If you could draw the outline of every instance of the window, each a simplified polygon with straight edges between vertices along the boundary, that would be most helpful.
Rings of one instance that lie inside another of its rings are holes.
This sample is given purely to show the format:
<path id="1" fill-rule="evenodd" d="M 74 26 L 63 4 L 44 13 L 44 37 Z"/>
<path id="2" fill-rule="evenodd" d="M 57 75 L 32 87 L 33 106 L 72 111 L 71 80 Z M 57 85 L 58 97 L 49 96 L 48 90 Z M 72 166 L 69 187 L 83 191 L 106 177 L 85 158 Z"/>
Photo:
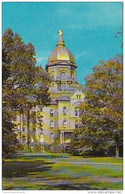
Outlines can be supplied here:
<path id="1" fill-rule="evenodd" d="M 51 132 L 50 136 L 52 143 L 54 140 L 54 134 L 52 133 Z"/>
<path id="2" fill-rule="evenodd" d="M 63 107 L 63 115 L 66 115 L 66 107 Z"/>
<path id="3" fill-rule="evenodd" d="M 38 124 L 41 126 L 39 127 L 43 127 L 43 124 L 42 123 Z"/>
<path id="4" fill-rule="evenodd" d="M 14 116 L 13 119 L 15 122 L 17 120 L 16 116 Z"/>
<path id="5" fill-rule="evenodd" d="M 42 115 L 38 115 L 38 121 L 41 122 L 42 122 L 43 118 L 43 116 Z"/>
<path id="6" fill-rule="evenodd" d="M 81 95 L 77 95 L 77 99 L 81 99 Z"/>
<path id="7" fill-rule="evenodd" d="M 57 90 L 60 91 L 61 91 L 61 86 L 60 82 L 57 86 Z"/>
<path id="8" fill-rule="evenodd" d="M 65 91 L 66 87 L 66 84 L 61 84 L 61 90 L 64 91 Z"/>
<path id="9" fill-rule="evenodd" d="M 54 137 L 54 134 L 52 133 L 51 132 L 50 136 L 53 140 Z"/>
<path id="10" fill-rule="evenodd" d="M 79 128 L 78 127 L 78 121 L 76 121 L 75 124 L 75 129 Z"/>
<path id="11" fill-rule="evenodd" d="M 26 117 L 24 116 L 22 116 L 22 121 L 25 122 L 26 121 Z"/>
<path id="12" fill-rule="evenodd" d="M 40 142 L 43 143 L 44 141 L 44 136 L 42 132 L 40 135 Z"/>
<path id="13" fill-rule="evenodd" d="M 52 79 L 54 79 L 54 74 L 51 74 Z"/>
<path id="14" fill-rule="evenodd" d="M 54 128 L 54 122 L 52 120 L 50 123 L 50 128 Z"/>
<path id="15" fill-rule="evenodd" d="M 79 111 L 78 107 L 75 107 L 75 116 L 79 116 Z"/>
<path id="16" fill-rule="evenodd" d="M 54 110 L 52 108 L 50 111 L 50 116 L 52 117 L 54 114 Z"/>
<path id="17" fill-rule="evenodd" d="M 67 122 L 68 121 L 64 120 L 63 125 L 66 129 L 67 126 Z"/>
<path id="18" fill-rule="evenodd" d="M 22 143 L 25 143 L 26 139 L 26 137 L 24 136 L 22 136 Z"/>
<path id="19" fill-rule="evenodd" d="M 66 76 L 65 72 L 62 72 L 61 75 L 61 79 L 64 80 L 65 80 Z"/>

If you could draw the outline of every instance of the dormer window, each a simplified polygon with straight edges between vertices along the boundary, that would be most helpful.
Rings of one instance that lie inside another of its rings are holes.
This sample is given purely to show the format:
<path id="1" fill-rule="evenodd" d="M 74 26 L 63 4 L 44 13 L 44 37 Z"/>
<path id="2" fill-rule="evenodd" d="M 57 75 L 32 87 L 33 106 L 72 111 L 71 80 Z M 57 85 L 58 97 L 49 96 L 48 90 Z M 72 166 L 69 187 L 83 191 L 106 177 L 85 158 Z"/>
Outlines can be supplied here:
<path id="1" fill-rule="evenodd" d="M 77 99 L 81 99 L 81 95 L 77 95 Z"/>

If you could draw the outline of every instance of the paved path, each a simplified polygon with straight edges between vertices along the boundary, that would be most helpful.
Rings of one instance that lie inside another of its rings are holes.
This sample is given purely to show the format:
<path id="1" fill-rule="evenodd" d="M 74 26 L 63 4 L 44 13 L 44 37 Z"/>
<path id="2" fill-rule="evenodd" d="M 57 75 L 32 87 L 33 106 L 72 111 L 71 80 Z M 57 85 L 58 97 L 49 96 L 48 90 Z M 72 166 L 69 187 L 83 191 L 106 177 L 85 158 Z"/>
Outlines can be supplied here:
<path id="1" fill-rule="evenodd" d="M 51 162 L 59 163 L 66 164 L 85 164 L 90 165 L 88 164 L 93 165 L 122 165 L 120 166 L 124 165 L 120 163 L 101 163 L 87 162 L 76 162 L 70 161 L 72 162 L 67 161 L 63 162 L 65 161 L 60 161 L 52 160 L 51 158 Z"/>

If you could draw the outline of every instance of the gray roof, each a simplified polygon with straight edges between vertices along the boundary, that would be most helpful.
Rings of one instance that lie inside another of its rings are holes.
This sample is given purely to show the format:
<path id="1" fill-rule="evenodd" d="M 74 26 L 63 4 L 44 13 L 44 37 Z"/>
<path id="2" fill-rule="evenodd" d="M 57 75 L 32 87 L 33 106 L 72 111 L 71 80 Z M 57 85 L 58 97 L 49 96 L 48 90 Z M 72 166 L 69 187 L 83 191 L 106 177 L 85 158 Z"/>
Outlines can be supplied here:
<path id="1" fill-rule="evenodd" d="M 76 89 L 77 88 L 69 87 L 69 89 L 68 87 L 66 91 L 74 92 Z"/>
<path id="2" fill-rule="evenodd" d="M 55 105 L 57 105 L 57 100 L 55 99 L 51 101 L 50 104 Z"/>
<path id="3" fill-rule="evenodd" d="M 70 97 L 68 96 L 62 96 L 57 99 L 59 101 L 70 101 Z"/>

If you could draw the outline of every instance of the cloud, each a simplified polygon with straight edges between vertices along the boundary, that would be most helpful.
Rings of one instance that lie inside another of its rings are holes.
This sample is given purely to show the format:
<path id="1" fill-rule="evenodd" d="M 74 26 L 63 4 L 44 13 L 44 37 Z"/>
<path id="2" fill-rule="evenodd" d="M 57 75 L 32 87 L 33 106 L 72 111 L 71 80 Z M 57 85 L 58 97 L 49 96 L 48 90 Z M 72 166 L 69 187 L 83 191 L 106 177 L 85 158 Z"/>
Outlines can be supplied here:
<path id="1" fill-rule="evenodd" d="M 36 57 L 38 63 L 42 62 L 48 59 L 48 57 Z"/>
<path id="2" fill-rule="evenodd" d="M 77 60 L 78 59 L 83 56 L 88 54 L 89 53 L 84 51 L 80 54 L 76 55 L 75 59 Z"/>

